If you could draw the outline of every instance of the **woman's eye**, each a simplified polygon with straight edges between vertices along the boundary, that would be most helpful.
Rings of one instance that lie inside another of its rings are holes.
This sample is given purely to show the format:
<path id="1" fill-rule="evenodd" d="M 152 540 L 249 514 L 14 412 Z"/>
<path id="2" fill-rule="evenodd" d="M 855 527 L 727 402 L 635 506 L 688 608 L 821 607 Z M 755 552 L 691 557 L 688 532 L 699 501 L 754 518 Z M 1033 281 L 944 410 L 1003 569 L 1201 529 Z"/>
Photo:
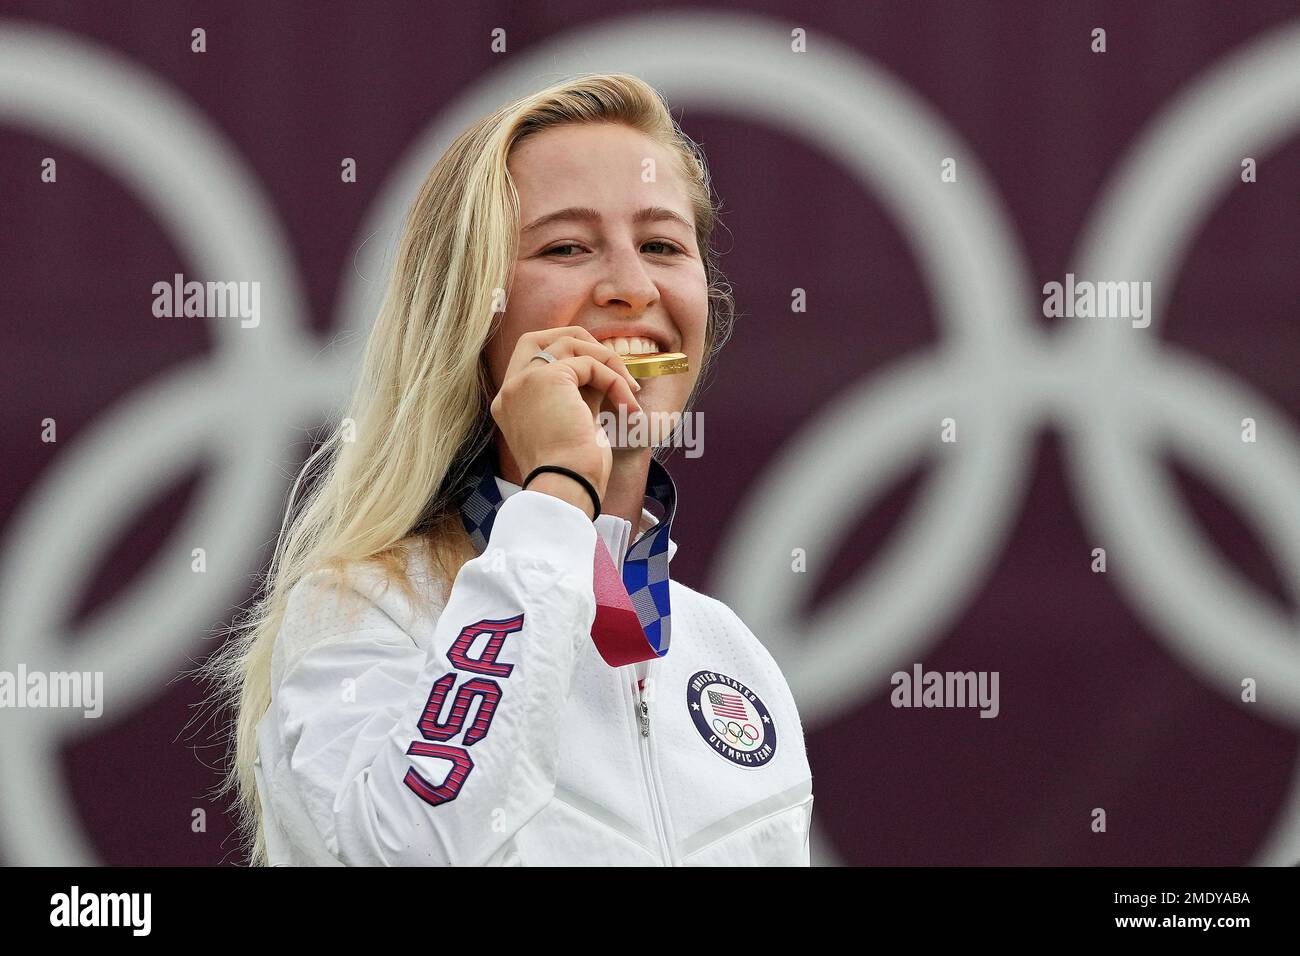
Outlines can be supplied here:
<path id="1" fill-rule="evenodd" d="M 580 248 L 575 244 L 565 244 L 553 247 L 545 251 L 543 254 L 549 256 L 560 250 L 569 249 L 573 249 Z M 568 258 L 573 256 L 557 256 L 561 258 Z"/>
<path id="2" fill-rule="evenodd" d="M 654 240 L 644 244 L 648 246 L 660 246 L 664 247 L 669 255 L 676 255 L 681 254 L 681 250 L 674 245 L 665 241 Z"/>

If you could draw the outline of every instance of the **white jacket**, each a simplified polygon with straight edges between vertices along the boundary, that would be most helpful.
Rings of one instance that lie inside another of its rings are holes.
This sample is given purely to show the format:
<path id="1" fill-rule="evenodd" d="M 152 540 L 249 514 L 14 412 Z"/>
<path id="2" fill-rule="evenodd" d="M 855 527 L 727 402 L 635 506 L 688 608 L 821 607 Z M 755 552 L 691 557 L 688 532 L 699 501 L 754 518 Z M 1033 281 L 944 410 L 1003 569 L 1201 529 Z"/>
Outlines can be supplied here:
<path id="1" fill-rule="evenodd" d="M 593 647 L 593 549 L 599 532 L 620 568 L 633 529 L 627 520 L 603 513 L 594 524 L 579 508 L 497 478 L 504 497 L 486 552 L 464 565 L 447 597 L 420 558 L 412 562 L 411 580 L 440 612 L 431 617 L 416 610 L 395 584 L 385 587 L 376 571 L 353 572 L 353 588 L 341 596 L 319 570 L 291 590 L 288 611 L 274 648 L 272 703 L 258 727 L 257 783 L 271 865 L 808 865 L 812 792 L 802 728 L 790 691 L 774 660 L 733 611 L 720 602 L 670 580 L 673 640 L 665 657 L 612 669 Z"/>

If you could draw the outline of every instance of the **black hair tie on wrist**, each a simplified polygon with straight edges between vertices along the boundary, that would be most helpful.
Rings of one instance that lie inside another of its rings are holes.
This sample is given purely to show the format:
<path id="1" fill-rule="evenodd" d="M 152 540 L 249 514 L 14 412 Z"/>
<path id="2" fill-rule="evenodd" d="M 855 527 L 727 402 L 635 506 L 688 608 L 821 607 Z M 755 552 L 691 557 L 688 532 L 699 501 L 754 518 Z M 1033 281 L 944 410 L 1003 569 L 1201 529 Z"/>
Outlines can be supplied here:
<path id="1" fill-rule="evenodd" d="M 580 483 L 591 497 L 594 507 L 593 521 L 601 515 L 601 503 L 594 487 L 585 477 L 573 470 L 557 465 L 540 465 L 531 471 L 523 483 L 522 488 L 527 489 L 529 483 L 539 474 L 546 472 L 554 472 L 570 477 Z"/>

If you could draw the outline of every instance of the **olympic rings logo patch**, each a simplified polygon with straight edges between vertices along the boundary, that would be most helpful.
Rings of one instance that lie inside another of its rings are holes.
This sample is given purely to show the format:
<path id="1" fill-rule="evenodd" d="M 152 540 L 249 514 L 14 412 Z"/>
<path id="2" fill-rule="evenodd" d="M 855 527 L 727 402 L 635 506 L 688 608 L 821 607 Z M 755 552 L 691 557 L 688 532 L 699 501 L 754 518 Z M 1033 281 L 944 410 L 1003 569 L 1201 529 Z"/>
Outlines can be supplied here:
<path id="1" fill-rule="evenodd" d="M 711 671 L 699 671 L 689 679 L 687 689 L 687 706 L 693 721 L 705 742 L 721 756 L 742 767 L 757 768 L 769 762 L 775 754 L 777 741 L 776 728 L 769 711 L 761 699 L 743 684 L 730 677 Z"/>

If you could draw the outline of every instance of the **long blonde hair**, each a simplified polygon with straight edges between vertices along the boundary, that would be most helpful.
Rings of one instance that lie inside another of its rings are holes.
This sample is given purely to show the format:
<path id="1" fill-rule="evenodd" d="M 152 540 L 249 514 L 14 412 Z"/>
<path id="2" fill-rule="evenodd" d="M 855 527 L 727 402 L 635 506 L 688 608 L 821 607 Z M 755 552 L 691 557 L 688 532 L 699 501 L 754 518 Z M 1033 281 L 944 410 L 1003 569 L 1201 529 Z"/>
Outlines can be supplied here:
<path id="1" fill-rule="evenodd" d="M 680 130 L 658 91 L 633 75 L 615 73 L 580 75 L 504 105 L 463 132 L 432 167 L 406 217 L 390 281 L 365 348 L 361 373 L 346 414 L 304 465 L 290 491 L 285 518 L 257 600 L 227 629 L 228 638 L 199 670 L 215 686 L 214 705 L 234 712 L 225 742 L 230 754 L 216 795 L 236 794 L 237 827 L 254 866 L 268 863 L 255 775 L 256 727 L 270 705 L 272 653 L 292 586 L 318 567 L 343 572 L 356 561 L 376 564 L 414 599 L 406 573 L 411 546 L 421 547 L 448 584 L 474 552 L 460 521 L 458 500 L 469 463 L 491 441 L 494 425 L 489 409 L 494 392 L 483 352 L 495 328 L 494 300 L 505 287 L 518 249 L 520 202 L 506 163 L 516 143 L 539 131 L 571 123 L 619 122 L 644 133 L 674 153 L 686 181 L 708 285 L 709 309 L 704 362 L 687 410 L 701 389 L 710 361 L 730 335 L 736 307 L 711 245 L 716 213 L 708 170 L 701 149 Z"/>

